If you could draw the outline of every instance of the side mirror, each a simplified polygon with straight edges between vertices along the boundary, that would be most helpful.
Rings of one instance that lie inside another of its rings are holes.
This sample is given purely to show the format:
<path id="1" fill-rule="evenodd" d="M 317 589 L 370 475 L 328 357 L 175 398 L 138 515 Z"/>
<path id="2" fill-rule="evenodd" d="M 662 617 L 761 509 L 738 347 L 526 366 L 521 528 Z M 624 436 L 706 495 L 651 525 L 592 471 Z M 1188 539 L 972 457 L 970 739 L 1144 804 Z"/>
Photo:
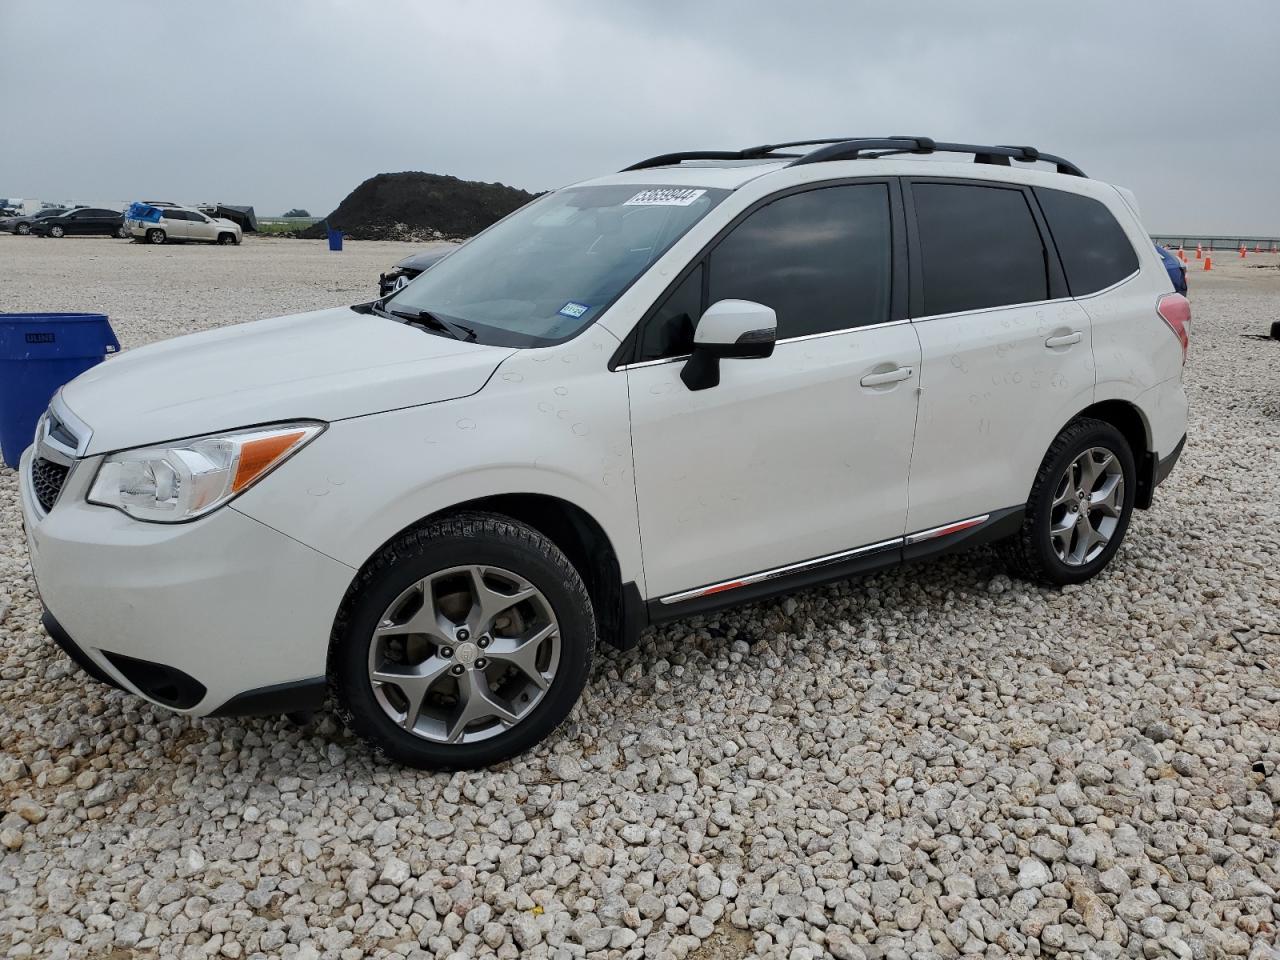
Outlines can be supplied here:
<path id="1" fill-rule="evenodd" d="M 767 358 L 772 354 L 776 340 L 776 313 L 772 308 L 752 301 L 727 299 L 716 302 L 703 314 L 695 329 L 693 353 L 681 372 L 681 379 L 690 390 L 701 390 L 716 386 L 720 383 L 719 363 L 721 359 Z"/>

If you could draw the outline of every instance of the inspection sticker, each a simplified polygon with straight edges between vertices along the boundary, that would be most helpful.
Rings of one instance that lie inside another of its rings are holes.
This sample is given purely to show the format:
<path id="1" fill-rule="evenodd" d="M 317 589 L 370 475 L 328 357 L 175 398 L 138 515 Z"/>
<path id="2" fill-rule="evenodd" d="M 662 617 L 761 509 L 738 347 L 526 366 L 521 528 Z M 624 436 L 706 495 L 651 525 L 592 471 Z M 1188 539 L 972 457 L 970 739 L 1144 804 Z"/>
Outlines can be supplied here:
<path id="1" fill-rule="evenodd" d="M 688 206 L 705 193 L 706 189 L 676 188 L 659 188 L 640 191 L 622 205 L 651 205 Z"/>
<path id="2" fill-rule="evenodd" d="M 568 301 L 558 312 L 559 315 L 575 319 L 581 318 L 590 308 L 591 306 L 572 301 Z"/>

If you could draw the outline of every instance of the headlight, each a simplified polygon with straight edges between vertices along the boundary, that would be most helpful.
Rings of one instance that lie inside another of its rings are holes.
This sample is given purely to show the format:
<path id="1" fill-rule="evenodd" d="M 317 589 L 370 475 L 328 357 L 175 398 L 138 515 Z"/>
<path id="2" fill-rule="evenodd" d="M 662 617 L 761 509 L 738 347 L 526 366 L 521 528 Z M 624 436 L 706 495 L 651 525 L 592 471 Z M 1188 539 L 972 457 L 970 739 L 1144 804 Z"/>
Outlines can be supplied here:
<path id="1" fill-rule="evenodd" d="M 159 522 L 183 522 L 203 516 L 232 500 L 321 433 L 325 425 L 312 422 L 298 422 L 250 429 L 196 438 L 171 445 L 141 448 L 110 455 L 101 464 L 87 498 L 91 503 L 114 507 L 137 519 Z"/>

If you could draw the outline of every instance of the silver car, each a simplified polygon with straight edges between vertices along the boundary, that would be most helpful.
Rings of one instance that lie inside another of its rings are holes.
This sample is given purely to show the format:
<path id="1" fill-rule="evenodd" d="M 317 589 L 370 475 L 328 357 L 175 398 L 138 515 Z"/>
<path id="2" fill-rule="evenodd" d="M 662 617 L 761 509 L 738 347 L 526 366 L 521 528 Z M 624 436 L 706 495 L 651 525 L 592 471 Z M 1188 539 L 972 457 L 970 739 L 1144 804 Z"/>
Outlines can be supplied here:
<path id="1" fill-rule="evenodd" d="M 159 220 L 126 219 L 126 227 L 133 238 L 155 244 L 161 244 L 171 241 L 208 242 L 222 244 L 239 244 L 242 239 L 242 228 L 233 221 L 223 218 L 213 218 L 196 209 L 174 206 L 157 207 L 160 213 Z"/>

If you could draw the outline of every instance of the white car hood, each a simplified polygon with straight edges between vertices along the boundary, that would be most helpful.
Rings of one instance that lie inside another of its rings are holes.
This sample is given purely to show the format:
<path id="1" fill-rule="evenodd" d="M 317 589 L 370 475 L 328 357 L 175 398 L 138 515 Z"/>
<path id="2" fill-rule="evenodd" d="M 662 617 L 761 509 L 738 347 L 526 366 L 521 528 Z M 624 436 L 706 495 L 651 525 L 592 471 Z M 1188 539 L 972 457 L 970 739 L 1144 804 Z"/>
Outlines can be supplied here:
<path id="1" fill-rule="evenodd" d="M 362 314 L 345 307 L 240 324 L 151 344 L 115 356 L 87 371 L 63 388 L 63 400 L 93 431 L 87 455 L 248 426 L 295 419 L 331 421 L 467 396 L 478 391 L 513 349 L 462 342 L 372 314 Z"/>

